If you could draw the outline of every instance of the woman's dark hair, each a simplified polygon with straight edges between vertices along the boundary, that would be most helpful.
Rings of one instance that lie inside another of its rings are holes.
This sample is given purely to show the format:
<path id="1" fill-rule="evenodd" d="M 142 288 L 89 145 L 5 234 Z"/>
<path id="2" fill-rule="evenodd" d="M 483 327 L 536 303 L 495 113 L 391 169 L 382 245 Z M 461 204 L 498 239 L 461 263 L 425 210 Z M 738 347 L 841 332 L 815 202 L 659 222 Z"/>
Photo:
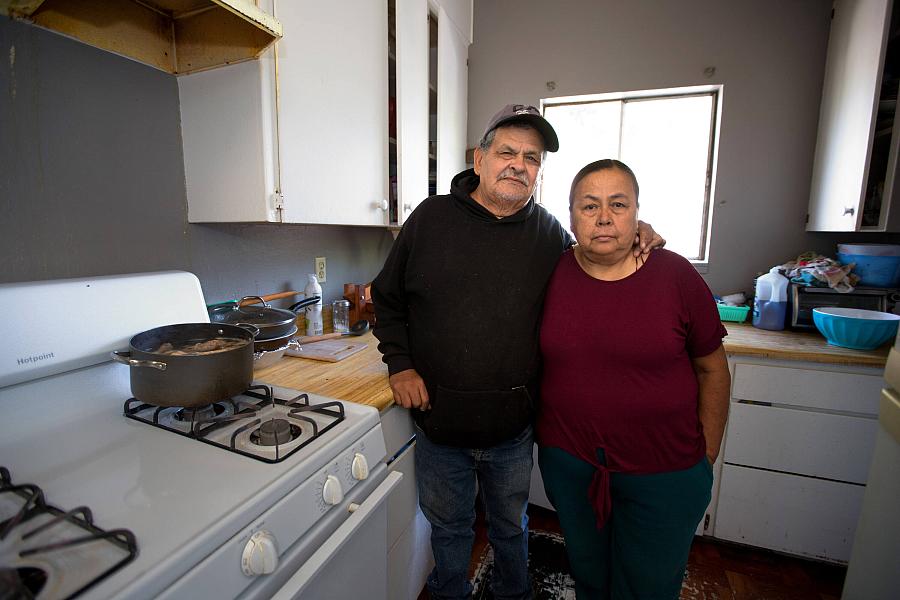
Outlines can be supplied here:
<path id="1" fill-rule="evenodd" d="M 631 180 L 634 189 L 636 202 L 638 201 L 639 195 L 639 186 L 635 175 L 631 168 L 624 163 L 614 159 L 601 159 L 588 164 L 581 169 L 575 176 L 571 185 L 569 199 L 569 208 L 572 209 L 574 198 L 574 193 L 577 186 L 584 178 L 593 173 L 608 170 L 618 170 L 626 174 Z"/>

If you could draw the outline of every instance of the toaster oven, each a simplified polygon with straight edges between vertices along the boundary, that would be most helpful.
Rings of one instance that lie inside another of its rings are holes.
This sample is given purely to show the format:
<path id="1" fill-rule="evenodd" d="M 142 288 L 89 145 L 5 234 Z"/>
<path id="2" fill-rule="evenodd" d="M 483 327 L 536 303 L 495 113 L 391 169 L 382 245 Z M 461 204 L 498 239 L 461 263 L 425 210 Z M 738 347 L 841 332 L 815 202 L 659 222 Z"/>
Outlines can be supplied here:
<path id="1" fill-rule="evenodd" d="M 814 308 L 823 307 L 837 307 L 854 308 L 886 312 L 892 312 L 900 295 L 900 290 L 892 288 L 857 287 L 851 292 L 841 293 L 829 288 L 806 286 L 801 284 L 791 283 L 788 292 L 789 309 L 788 316 L 788 325 L 795 329 L 809 329 L 814 327 L 812 312 Z"/>

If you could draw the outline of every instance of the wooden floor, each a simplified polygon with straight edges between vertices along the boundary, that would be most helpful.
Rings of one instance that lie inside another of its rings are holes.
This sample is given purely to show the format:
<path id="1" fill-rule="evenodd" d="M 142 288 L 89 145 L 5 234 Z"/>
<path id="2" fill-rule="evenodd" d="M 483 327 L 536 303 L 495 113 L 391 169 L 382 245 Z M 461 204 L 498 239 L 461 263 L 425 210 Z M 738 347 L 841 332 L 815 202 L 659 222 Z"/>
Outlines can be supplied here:
<path id="1" fill-rule="evenodd" d="M 839 600 L 846 570 L 842 567 L 804 560 L 718 541 L 695 538 L 688 561 L 687 575 L 681 596 L 685 600 Z M 529 526 L 533 529 L 560 532 L 559 524 L 553 511 L 529 505 Z M 479 509 L 476 525 L 476 537 L 470 565 L 471 578 L 487 546 L 487 540 L 483 514 Z M 419 594 L 419 600 L 428 600 L 427 590 Z"/>

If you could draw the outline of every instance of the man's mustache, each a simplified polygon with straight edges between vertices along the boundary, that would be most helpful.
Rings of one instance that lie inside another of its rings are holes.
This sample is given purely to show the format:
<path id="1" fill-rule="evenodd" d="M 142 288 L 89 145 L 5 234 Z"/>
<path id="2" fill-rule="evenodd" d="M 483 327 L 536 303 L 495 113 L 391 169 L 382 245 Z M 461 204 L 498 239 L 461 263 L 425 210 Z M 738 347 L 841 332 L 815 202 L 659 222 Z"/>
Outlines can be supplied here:
<path id="1" fill-rule="evenodd" d="M 502 179 L 507 178 L 514 179 L 520 182 L 526 186 L 531 185 L 526 175 L 517 173 L 511 168 L 507 168 L 499 174 L 498 179 Z"/>

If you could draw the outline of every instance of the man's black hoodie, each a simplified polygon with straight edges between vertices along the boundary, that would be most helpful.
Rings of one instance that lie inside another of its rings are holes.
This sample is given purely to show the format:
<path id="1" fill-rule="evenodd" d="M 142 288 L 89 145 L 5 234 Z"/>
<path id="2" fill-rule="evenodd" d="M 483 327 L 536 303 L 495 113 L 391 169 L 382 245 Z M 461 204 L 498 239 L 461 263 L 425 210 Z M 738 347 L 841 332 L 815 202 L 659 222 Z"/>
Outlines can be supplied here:
<path id="1" fill-rule="evenodd" d="M 531 199 L 515 214 L 499 219 L 470 197 L 480 181 L 471 169 L 454 176 L 450 195 L 431 196 L 422 202 L 408 218 L 372 288 L 377 320 L 375 331 L 384 360 L 391 374 L 414 368 L 424 379 L 434 409 L 439 386 L 465 391 L 507 390 L 526 386 L 536 402 L 539 358 L 538 338 L 540 317 L 546 285 L 563 250 L 572 244 L 572 238 L 553 216 Z M 476 420 L 469 427 L 477 429 L 492 425 Z M 423 415 L 413 410 L 415 419 L 421 426 Z M 455 445 L 470 446 L 464 438 Z"/>

